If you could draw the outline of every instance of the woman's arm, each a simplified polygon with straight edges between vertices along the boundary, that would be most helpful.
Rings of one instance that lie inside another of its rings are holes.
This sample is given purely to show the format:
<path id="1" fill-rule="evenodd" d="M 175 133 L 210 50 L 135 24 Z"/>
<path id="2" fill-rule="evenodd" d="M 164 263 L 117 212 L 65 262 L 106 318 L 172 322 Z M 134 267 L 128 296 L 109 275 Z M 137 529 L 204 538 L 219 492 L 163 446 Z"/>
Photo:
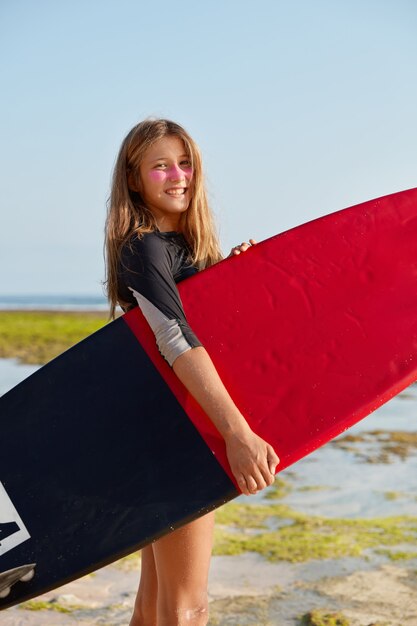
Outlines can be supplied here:
<path id="1" fill-rule="evenodd" d="M 279 460 L 272 447 L 253 432 L 227 392 L 208 354 L 187 324 L 171 268 L 171 258 L 168 252 L 167 243 L 156 234 L 151 233 L 132 241 L 132 248 L 126 247 L 122 256 L 121 273 L 121 280 L 134 294 L 144 315 L 155 334 L 161 353 L 172 366 L 175 373 L 191 394 L 205 411 L 225 440 L 228 458 L 232 471 L 241 490 L 246 494 L 253 493 L 273 483 L 275 468 Z M 250 244 L 243 243 L 233 249 L 232 254 L 239 254 L 257 243 L 250 239 Z"/>
<path id="2" fill-rule="evenodd" d="M 252 494 L 273 483 L 276 466 L 280 461 L 272 446 L 254 433 L 232 400 L 220 378 L 206 350 L 202 347 L 196 347 L 180 355 L 173 363 L 174 372 L 207 414 L 225 440 L 228 459 L 234 476 L 240 488 L 245 495 Z"/>

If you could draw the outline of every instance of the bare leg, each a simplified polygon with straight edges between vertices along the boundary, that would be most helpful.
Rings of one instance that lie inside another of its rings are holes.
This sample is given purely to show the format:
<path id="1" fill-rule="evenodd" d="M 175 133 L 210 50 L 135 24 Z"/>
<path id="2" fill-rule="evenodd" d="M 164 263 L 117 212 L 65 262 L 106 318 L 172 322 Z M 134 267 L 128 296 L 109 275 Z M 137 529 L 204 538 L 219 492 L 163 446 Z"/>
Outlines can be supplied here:
<path id="1" fill-rule="evenodd" d="M 208 596 L 207 592 L 208 576 L 213 540 L 214 512 L 212 512 L 163 537 L 153 544 L 153 548 L 158 584 L 157 602 L 158 626 L 205 626 L 208 621 Z"/>
<path id="2" fill-rule="evenodd" d="M 129 626 L 206 626 L 208 619 L 207 585 L 213 537 L 214 511 L 188 524 L 153 543 L 142 550 L 141 577 L 132 618 Z"/>
<path id="3" fill-rule="evenodd" d="M 141 558 L 141 575 L 139 587 L 135 602 L 134 611 L 129 626 L 157 626 L 157 577 L 152 544 L 142 549 Z"/>

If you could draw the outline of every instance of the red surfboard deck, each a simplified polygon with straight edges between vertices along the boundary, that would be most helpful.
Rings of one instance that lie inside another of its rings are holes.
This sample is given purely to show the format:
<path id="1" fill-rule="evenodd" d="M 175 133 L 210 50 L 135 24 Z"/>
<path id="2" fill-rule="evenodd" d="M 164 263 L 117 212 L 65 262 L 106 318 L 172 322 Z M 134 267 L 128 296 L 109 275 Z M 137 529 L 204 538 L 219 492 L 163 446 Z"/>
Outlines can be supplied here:
<path id="1" fill-rule="evenodd" d="M 70 581 L 139 548 L 238 495 L 230 473 L 222 438 L 158 353 L 153 334 L 137 308 L 68 350 L 0 398 L 2 450 L 0 460 L 0 608 L 5 608 Z M 181 283 L 179 288 L 190 325 L 207 349 L 232 396 L 254 430 L 273 444 L 281 459 L 280 471 L 358 421 L 417 379 L 417 189 L 371 201 L 319 219 L 272 238 Z"/>
<path id="2" fill-rule="evenodd" d="M 316 449 L 363 418 L 417 379 L 417 188 L 373 200 L 323 217 L 266 240 L 237 257 L 229 259 L 178 285 L 189 323 L 210 354 L 231 395 L 254 430 L 274 445 L 281 459 L 279 471 Z M 202 435 L 225 469 L 230 473 L 222 439 L 158 354 L 146 323 L 135 310 L 125 318 Z"/>

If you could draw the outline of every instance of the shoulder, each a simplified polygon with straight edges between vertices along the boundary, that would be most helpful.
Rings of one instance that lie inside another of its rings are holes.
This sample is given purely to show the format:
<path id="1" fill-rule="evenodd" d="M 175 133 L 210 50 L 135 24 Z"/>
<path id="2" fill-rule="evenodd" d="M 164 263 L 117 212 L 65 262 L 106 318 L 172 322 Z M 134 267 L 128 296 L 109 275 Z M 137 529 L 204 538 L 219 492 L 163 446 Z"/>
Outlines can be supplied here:
<path id="1" fill-rule="evenodd" d="M 159 236 L 157 232 L 148 232 L 150 233 L 145 233 L 139 237 L 135 232 L 122 246 L 122 253 L 133 254 L 137 253 L 141 254 L 143 253 L 163 250 L 166 246 L 164 240 Z"/>
<path id="2" fill-rule="evenodd" d="M 139 237 L 135 234 L 122 246 L 120 257 L 121 265 L 124 271 L 144 272 L 151 271 L 152 266 L 157 271 L 167 271 L 171 265 L 171 258 L 165 242 L 155 231 L 150 233 L 146 233 Z"/>
<path id="3" fill-rule="evenodd" d="M 142 257 L 148 259 L 165 257 L 167 249 L 166 244 L 162 238 L 158 236 L 158 233 L 154 232 L 146 233 L 139 237 L 135 234 L 123 244 L 121 251 L 121 257 L 123 260 L 127 260 L 132 257 Z"/>

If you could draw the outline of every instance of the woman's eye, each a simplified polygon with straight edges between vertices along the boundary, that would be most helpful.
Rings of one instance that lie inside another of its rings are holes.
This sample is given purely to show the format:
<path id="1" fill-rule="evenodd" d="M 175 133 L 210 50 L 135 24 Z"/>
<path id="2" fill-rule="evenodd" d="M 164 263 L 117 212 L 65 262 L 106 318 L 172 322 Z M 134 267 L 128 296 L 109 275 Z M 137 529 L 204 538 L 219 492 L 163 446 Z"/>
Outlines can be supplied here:
<path id="1" fill-rule="evenodd" d="M 191 167 L 191 161 L 187 159 L 183 161 L 179 164 L 185 167 Z"/>
<path id="2" fill-rule="evenodd" d="M 166 164 L 162 163 L 158 163 L 155 167 L 156 168 L 162 168 L 166 167 Z"/>

